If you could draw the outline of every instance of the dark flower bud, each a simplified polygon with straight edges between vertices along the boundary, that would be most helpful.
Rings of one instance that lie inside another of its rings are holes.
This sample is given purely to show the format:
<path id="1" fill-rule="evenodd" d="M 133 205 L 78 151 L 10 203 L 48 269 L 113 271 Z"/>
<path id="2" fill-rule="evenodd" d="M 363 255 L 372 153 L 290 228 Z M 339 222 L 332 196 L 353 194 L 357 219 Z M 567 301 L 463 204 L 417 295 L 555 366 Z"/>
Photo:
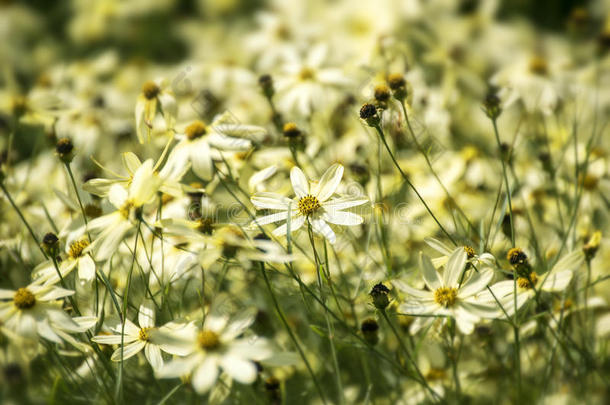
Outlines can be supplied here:
<path id="1" fill-rule="evenodd" d="M 363 321 L 361 325 L 361 331 L 364 338 L 369 344 L 374 345 L 378 343 L 379 339 L 378 335 L 379 325 L 375 319 L 370 318 Z"/>
<path id="2" fill-rule="evenodd" d="M 488 117 L 493 120 L 497 119 L 500 115 L 502 111 L 501 106 L 501 100 L 496 94 L 492 92 L 487 95 L 483 103 L 483 110 Z"/>
<path id="3" fill-rule="evenodd" d="M 378 309 L 383 310 L 389 305 L 389 298 L 388 296 L 389 290 L 386 286 L 381 283 L 377 283 L 371 290 L 370 295 L 372 297 L 374 306 Z"/>
<path id="4" fill-rule="evenodd" d="M 48 233 L 44 235 L 42 241 L 41 246 L 44 252 L 48 255 L 52 257 L 56 257 L 59 252 L 59 240 L 54 233 Z"/>
<path id="5" fill-rule="evenodd" d="M 275 91 L 272 77 L 268 74 L 264 74 L 259 77 L 258 82 L 265 97 L 270 98 L 274 95 Z"/>
<path id="6" fill-rule="evenodd" d="M 57 141 L 56 147 L 56 153 L 60 160 L 65 163 L 70 163 L 74 156 L 74 146 L 69 138 L 62 138 Z"/>
<path id="7" fill-rule="evenodd" d="M 302 133 L 295 123 L 291 122 L 289 122 L 283 125 L 283 135 L 287 138 L 292 139 L 302 135 Z"/>
<path id="8" fill-rule="evenodd" d="M 396 73 L 388 75 L 387 81 L 389 86 L 392 91 L 393 97 L 398 100 L 403 101 L 407 97 L 408 93 L 407 87 L 407 83 L 402 74 Z"/>
<path id="9" fill-rule="evenodd" d="M 377 112 L 377 108 L 373 104 L 365 103 L 360 110 L 360 118 L 366 121 L 369 126 L 374 127 L 380 124 L 380 118 Z"/>
<path id="10" fill-rule="evenodd" d="M 151 100 L 157 97 L 160 92 L 160 89 L 156 83 L 152 81 L 148 81 L 143 84 L 142 89 L 142 93 L 147 100 Z"/>

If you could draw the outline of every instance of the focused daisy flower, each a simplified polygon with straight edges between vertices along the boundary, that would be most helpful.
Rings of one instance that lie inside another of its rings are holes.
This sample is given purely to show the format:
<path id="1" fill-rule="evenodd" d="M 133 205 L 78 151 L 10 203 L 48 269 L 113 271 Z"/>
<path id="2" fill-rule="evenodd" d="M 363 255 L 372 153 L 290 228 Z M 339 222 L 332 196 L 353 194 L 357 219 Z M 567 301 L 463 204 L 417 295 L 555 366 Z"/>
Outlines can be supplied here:
<path id="1" fill-rule="evenodd" d="M 59 263 L 59 270 L 62 278 L 71 273 L 74 269 L 78 269 L 78 277 L 80 282 L 85 283 L 92 281 L 95 277 L 95 263 L 91 257 L 84 250 L 91 244 L 86 236 L 66 244 L 66 253 L 67 257 Z M 35 283 L 46 284 L 55 284 L 61 280 L 53 263 L 50 259 L 33 270 L 33 277 Z"/>
<path id="2" fill-rule="evenodd" d="M 467 262 L 467 253 L 462 247 L 458 247 L 451 253 L 441 277 L 428 257 L 420 253 L 419 264 L 427 289 L 416 289 L 398 280 L 392 282 L 396 287 L 407 295 L 406 301 L 398 307 L 403 313 L 417 317 L 410 327 L 410 331 L 413 335 L 426 326 L 434 322 L 436 317 L 449 317 L 454 319 L 460 331 L 465 334 L 469 334 L 473 332 L 475 324 L 483 318 L 495 318 L 498 314 L 498 308 L 489 303 L 482 304 L 476 300 L 475 296 L 487 287 L 494 275 L 493 269 L 487 268 L 471 271 L 469 275 L 464 274 Z"/>
<path id="3" fill-rule="evenodd" d="M 212 179 L 214 172 L 214 161 L 223 161 L 222 151 L 246 151 L 252 146 L 251 138 L 256 138 L 267 132 L 261 127 L 231 122 L 231 116 L 227 113 L 219 116 L 209 125 L 197 120 L 188 125 L 183 132 L 175 135 L 179 142 L 173 149 L 168 159 L 167 165 L 174 167 L 183 167 L 186 163 L 191 162 L 194 173 L 202 179 L 208 181 Z"/>
<path id="4" fill-rule="evenodd" d="M 157 372 L 157 376 L 164 378 L 170 378 L 190 376 L 190 380 L 195 390 L 200 394 L 209 391 L 219 378 L 219 367 L 234 380 L 243 384 L 250 384 L 254 382 L 257 376 L 257 368 L 254 361 L 260 361 L 270 357 L 272 353 L 270 346 L 264 338 L 253 336 L 249 338 L 241 337 L 254 321 L 256 313 L 255 309 L 244 311 L 230 320 L 228 315 L 222 313 L 223 306 L 218 304 L 220 300 L 217 298 L 210 311 L 205 317 L 202 329 L 190 336 L 189 343 L 189 354 L 183 358 L 177 358 L 168 363 Z"/>
<path id="5" fill-rule="evenodd" d="M 341 164 L 333 164 L 322 176 L 319 182 L 309 181 L 301 169 L 295 166 L 290 173 L 291 183 L 296 196 L 292 199 L 273 193 L 263 192 L 255 194 L 250 200 L 257 209 L 268 209 L 280 212 L 257 218 L 253 223 L 253 226 L 263 225 L 286 220 L 290 217 L 290 230 L 295 231 L 301 228 L 307 220 L 314 232 L 324 237 L 333 245 L 336 241 L 335 233 L 328 224 L 351 226 L 358 225 L 363 222 L 363 218 L 355 213 L 343 211 L 345 209 L 363 205 L 369 201 L 363 197 L 349 197 L 331 198 L 335 193 L 340 183 L 344 169 Z M 285 235 L 287 231 L 287 223 L 275 229 L 272 233 L 277 236 Z"/>
<path id="6" fill-rule="evenodd" d="M 161 351 L 171 354 L 183 356 L 189 353 L 182 339 L 191 334 L 195 329 L 192 323 L 182 323 L 170 322 L 160 327 L 155 327 L 155 310 L 149 304 L 145 303 L 139 306 L 138 322 L 139 328 L 127 318 L 124 328 L 124 337 L 123 333 L 123 325 L 119 324 L 110 328 L 115 335 L 98 335 L 92 338 L 92 341 L 100 344 L 119 345 L 124 344 L 123 348 L 119 347 L 112 353 L 111 360 L 116 362 L 127 359 L 134 356 L 143 350 L 146 358 L 154 370 L 158 370 L 163 366 L 164 362 Z"/>
<path id="7" fill-rule="evenodd" d="M 94 325 L 96 321 L 96 317 L 83 317 L 71 318 L 62 308 L 64 298 L 74 294 L 75 292 L 52 285 L 43 286 L 31 284 L 15 290 L 0 289 L 0 323 L 13 332 L 23 338 L 36 340 L 39 336 L 50 341 L 60 344 L 64 341 L 75 343 L 74 339 L 70 337 L 67 333 L 76 333 L 85 331 Z"/>
<path id="8" fill-rule="evenodd" d="M 161 113 L 165 120 L 167 130 L 172 129 L 176 119 L 177 111 L 177 107 L 175 98 L 169 87 L 169 81 L 162 79 L 158 79 L 154 81 L 148 81 L 143 84 L 141 92 L 138 97 L 135 109 L 136 130 L 139 142 L 144 143 L 145 139 L 149 139 L 153 126 L 153 122 L 158 111 Z"/>

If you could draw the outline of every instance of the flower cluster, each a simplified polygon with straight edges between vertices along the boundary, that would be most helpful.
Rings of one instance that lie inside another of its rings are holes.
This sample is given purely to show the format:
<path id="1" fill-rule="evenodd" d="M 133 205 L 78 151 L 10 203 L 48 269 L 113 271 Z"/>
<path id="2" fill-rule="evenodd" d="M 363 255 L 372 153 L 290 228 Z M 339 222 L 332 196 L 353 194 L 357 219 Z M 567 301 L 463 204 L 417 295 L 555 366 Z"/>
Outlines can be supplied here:
<path id="1" fill-rule="evenodd" d="M 419 0 L 364 3 L 348 1 L 258 1 L 95 0 L 65 2 L 0 2 L 2 76 L 0 89 L 0 403 L 211 403 L 395 404 L 466 403 L 607 403 L 610 325 L 607 236 L 610 222 L 610 138 L 606 121 L 610 107 L 610 21 L 605 0 L 593 0 L 573 9 L 534 2 Z"/>

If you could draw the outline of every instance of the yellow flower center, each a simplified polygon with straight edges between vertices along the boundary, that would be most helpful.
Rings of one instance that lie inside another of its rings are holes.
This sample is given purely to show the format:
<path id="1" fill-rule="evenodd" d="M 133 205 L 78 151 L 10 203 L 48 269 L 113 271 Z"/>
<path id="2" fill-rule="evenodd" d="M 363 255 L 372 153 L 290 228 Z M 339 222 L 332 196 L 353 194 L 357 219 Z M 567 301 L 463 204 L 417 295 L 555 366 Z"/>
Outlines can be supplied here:
<path id="1" fill-rule="evenodd" d="M 127 201 L 119 210 L 120 214 L 126 219 L 129 219 L 129 217 L 131 210 L 134 206 L 133 202 L 131 201 Z"/>
<path id="2" fill-rule="evenodd" d="M 152 81 L 148 81 L 143 84 L 142 88 L 142 92 L 146 99 L 151 100 L 155 98 L 156 98 L 160 91 L 159 87 Z"/>
<path id="3" fill-rule="evenodd" d="M 306 67 L 304 67 L 299 73 L 299 79 L 303 81 L 311 80 L 315 77 L 315 73 L 313 69 Z"/>
<path id="4" fill-rule="evenodd" d="M 520 288 L 524 289 L 528 289 L 537 284 L 538 278 L 536 273 L 535 272 L 531 272 L 528 277 L 519 277 L 517 280 L 517 284 Z"/>
<path id="5" fill-rule="evenodd" d="M 543 76 L 547 74 L 548 72 L 548 65 L 546 60 L 542 57 L 538 56 L 534 56 L 530 61 L 529 66 L 530 71 L 534 74 Z"/>
<path id="6" fill-rule="evenodd" d="M 210 351 L 215 349 L 220 346 L 220 341 L 219 337 L 215 332 L 207 330 L 202 330 L 199 334 L 197 339 L 199 347 L 205 350 Z"/>
<path id="7" fill-rule="evenodd" d="M 139 330 L 139 337 L 138 335 L 139 340 L 144 341 L 149 341 L 150 339 L 150 331 L 154 329 L 153 327 L 144 327 Z"/>
<path id="8" fill-rule="evenodd" d="M 89 241 L 87 240 L 79 240 L 81 241 L 76 241 L 71 244 L 70 246 L 69 253 L 68 253 L 71 258 L 75 259 L 81 256 L 84 249 L 88 246 L 89 246 Z"/>
<path id="9" fill-rule="evenodd" d="M 32 308 L 36 304 L 36 300 L 34 295 L 28 289 L 24 288 L 19 288 L 16 292 L 13 299 L 14 303 L 16 307 L 22 310 Z"/>
<path id="10" fill-rule="evenodd" d="M 452 307 L 454 305 L 457 298 L 457 289 L 452 287 L 441 287 L 436 289 L 434 293 L 434 298 L 435 302 L 442 306 L 446 308 Z"/>
<path id="11" fill-rule="evenodd" d="M 206 134 L 207 130 L 206 126 L 205 125 L 202 121 L 197 120 L 192 123 L 186 127 L 185 132 L 186 135 L 189 140 L 194 140 Z"/>
<path id="12" fill-rule="evenodd" d="M 470 246 L 464 246 L 464 251 L 466 252 L 468 259 L 472 259 L 475 255 L 476 254 L 474 249 Z"/>
<path id="13" fill-rule="evenodd" d="M 317 197 L 310 195 L 306 195 L 299 200 L 298 205 L 298 209 L 301 214 L 305 216 L 311 215 L 313 213 L 321 207 L 321 205 Z"/>

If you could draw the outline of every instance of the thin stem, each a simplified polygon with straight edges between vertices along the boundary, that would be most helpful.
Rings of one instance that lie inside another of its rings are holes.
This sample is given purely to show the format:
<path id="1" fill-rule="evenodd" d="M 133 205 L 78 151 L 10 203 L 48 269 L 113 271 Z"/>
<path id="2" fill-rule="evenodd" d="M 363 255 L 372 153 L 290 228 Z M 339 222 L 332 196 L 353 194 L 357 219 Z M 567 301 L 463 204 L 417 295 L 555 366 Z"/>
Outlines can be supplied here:
<path id="1" fill-rule="evenodd" d="M 400 335 L 391 321 L 388 316 L 385 310 L 380 310 L 382 315 L 390 327 L 406 357 L 412 365 L 418 377 L 419 382 L 430 392 L 433 397 L 440 400 L 439 396 L 428 384 L 425 378 L 421 372 L 417 364 L 411 356 L 409 352 Z"/>
<path id="2" fill-rule="evenodd" d="M 492 121 L 494 132 L 498 146 L 498 148 L 500 155 L 500 159 L 502 164 L 503 176 L 507 195 L 509 210 L 509 216 L 511 232 L 511 243 L 512 247 L 515 247 L 515 234 L 513 213 L 512 204 L 511 191 L 509 186 L 506 168 L 506 163 L 502 154 L 502 145 L 500 140 L 499 133 L 497 126 L 497 120 L 493 117 Z"/>
<path id="3" fill-rule="evenodd" d="M 341 379 L 340 371 L 335 348 L 331 322 L 329 316 L 328 311 L 325 311 L 325 316 L 328 332 L 328 336 L 330 344 L 331 354 L 335 371 L 336 382 L 338 391 L 339 401 L 340 405 L 345 403 L 344 392 Z M 308 217 L 308 232 L 310 241 L 314 254 L 318 285 L 322 301 L 326 303 L 326 298 L 322 284 L 321 271 L 322 266 L 314 242 L 312 227 Z"/>
<path id="4" fill-rule="evenodd" d="M 389 146 L 386 140 L 383 132 L 380 126 L 376 125 L 375 127 L 384 145 L 394 164 L 400 173 L 404 180 L 411 188 L 415 193 L 424 206 L 427 211 L 432 217 L 441 230 L 456 247 L 457 243 L 454 239 L 445 229 L 441 224 L 437 218 L 433 213 L 425 201 L 400 167 Z"/>
<path id="5" fill-rule="evenodd" d="M 42 248 L 37 238 L 29 224 L 23 215 L 18 207 L 13 200 L 10 194 L 3 183 L 0 182 L 0 187 L 12 206 L 15 210 L 22 221 L 28 230 L 32 238 L 44 256 L 44 257 L 48 259 L 47 255 Z"/>
<path id="6" fill-rule="evenodd" d="M 263 261 L 259 262 L 262 275 L 278 315 L 301 357 L 309 373 L 321 399 L 324 404 L 327 404 L 325 397 L 311 366 L 305 355 L 305 354 L 285 317 L 273 290 L 272 286 L 268 278 Z"/>

